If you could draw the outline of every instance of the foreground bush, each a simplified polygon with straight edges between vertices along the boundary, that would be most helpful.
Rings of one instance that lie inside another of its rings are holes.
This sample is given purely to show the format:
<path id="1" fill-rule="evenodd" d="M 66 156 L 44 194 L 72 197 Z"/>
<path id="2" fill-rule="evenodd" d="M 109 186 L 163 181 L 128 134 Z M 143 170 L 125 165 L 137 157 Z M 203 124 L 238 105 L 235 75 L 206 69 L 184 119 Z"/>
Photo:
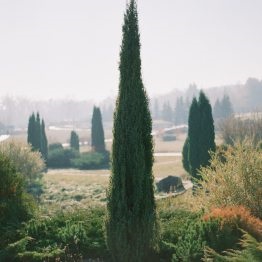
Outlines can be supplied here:
<path id="1" fill-rule="evenodd" d="M 0 152 L 6 156 L 7 156 L 14 166 L 17 172 L 21 175 L 24 185 L 29 193 L 31 193 L 36 196 L 39 196 L 41 193 L 41 181 L 42 173 L 45 167 L 45 165 L 40 153 L 38 152 L 33 152 L 30 145 L 14 140 L 3 142 L 0 145 Z"/>
<path id="2" fill-rule="evenodd" d="M 34 200 L 25 190 L 23 182 L 23 177 L 16 171 L 15 167 L 11 161 L 7 157 L 0 153 L 0 181 L 1 179 L 0 188 L 0 250 L 8 242 L 16 237 L 16 233 L 15 231 L 21 222 L 26 221 L 32 217 L 35 209 Z"/>
<path id="3" fill-rule="evenodd" d="M 203 168 L 200 172 L 203 180 L 199 182 L 200 186 L 197 193 L 196 192 L 198 203 L 205 208 L 227 206 L 243 206 L 251 210 L 252 214 L 257 217 L 262 218 L 262 169 L 262 153 L 260 149 L 254 148 L 250 142 L 241 143 L 239 143 L 233 147 L 229 147 L 225 150 L 221 149 L 212 156 L 210 167 Z"/>
<path id="4" fill-rule="evenodd" d="M 107 256 L 107 252 L 104 237 L 103 221 L 104 221 L 104 208 L 94 208 L 87 210 L 79 210 L 69 213 L 61 213 L 51 217 L 39 218 L 34 219 L 25 224 L 23 228 L 20 231 L 20 238 L 5 247 L 0 254 L 0 261 L 81 261 L 82 258 L 102 258 Z"/>
<path id="5" fill-rule="evenodd" d="M 229 262 L 238 262 L 236 261 L 243 262 L 248 261 L 257 262 L 261 262 L 262 260 L 262 242 L 258 242 L 256 239 L 249 235 L 250 234 L 245 233 L 240 242 L 241 248 L 240 250 L 229 250 L 225 252 L 224 251 L 224 255 L 219 254 L 211 248 L 207 248 L 205 251 L 205 256 L 204 261 L 210 261 Z"/>
<path id="6" fill-rule="evenodd" d="M 177 209 L 172 212 L 161 212 L 160 215 L 161 233 L 160 258 L 164 261 L 200 261 L 204 254 L 205 247 L 208 246 L 220 254 L 225 250 L 231 248 L 238 248 L 238 243 L 243 234 L 241 230 L 237 226 L 217 218 L 203 219 L 203 212 L 193 212 L 186 210 Z"/>
<path id="7" fill-rule="evenodd" d="M 212 209 L 210 213 L 209 213 L 204 216 L 204 220 L 209 221 L 207 220 L 214 219 L 218 219 L 221 221 L 221 225 L 222 227 L 226 224 L 232 226 L 230 227 L 235 227 L 240 228 L 245 231 L 249 234 L 254 237 L 259 241 L 262 241 L 262 221 L 259 219 L 251 215 L 250 211 L 248 210 L 244 207 L 240 206 L 235 206 L 237 207 L 228 207 L 216 208 Z"/>

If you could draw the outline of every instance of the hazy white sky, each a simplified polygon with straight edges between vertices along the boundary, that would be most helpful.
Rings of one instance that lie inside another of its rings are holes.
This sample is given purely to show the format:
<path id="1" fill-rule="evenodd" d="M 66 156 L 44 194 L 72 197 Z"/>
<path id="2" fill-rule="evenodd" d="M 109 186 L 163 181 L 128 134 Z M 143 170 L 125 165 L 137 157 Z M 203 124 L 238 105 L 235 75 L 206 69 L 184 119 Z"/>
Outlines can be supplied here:
<path id="1" fill-rule="evenodd" d="M 11 94 L 42 98 L 70 97 L 87 99 L 92 98 L 98 100 L 117 93 L 119 73 L 118 69 L 119 53 L 121 41 L 121 29 L 126 0 L 0 0 L 0 95 Z M 185 89 L 191 82 L 195 82 L 200 88 L 243 82 L 250 76 L 262 79 L 262 0 L 138 0 L 142 53 L 143 81 L 150 95 L 167 92 L 175 88 Z"/>

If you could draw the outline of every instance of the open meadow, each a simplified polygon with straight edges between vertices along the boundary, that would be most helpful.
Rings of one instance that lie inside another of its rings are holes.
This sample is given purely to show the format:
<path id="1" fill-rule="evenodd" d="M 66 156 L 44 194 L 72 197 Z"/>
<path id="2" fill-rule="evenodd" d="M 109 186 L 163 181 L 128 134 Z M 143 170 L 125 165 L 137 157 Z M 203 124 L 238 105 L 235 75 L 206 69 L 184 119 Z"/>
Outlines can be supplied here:
<path id="1" fill-rule="evenodd" d="M 41 196 L 42 207 L 44 212 L 54 211 L 58 209 L 72 209 L 76 207 L 87 207 L 95 204 L 104 205 L 106 202 L 106 190 L 108 186 L 110 174 L 110 170 L 106 169 L 98 170 L 57 169 L 49 169 L 48 172 L 43 175 L 43 193 Z M 190 188 L 192 185 L 187 174 L 183 168 L 181 152 L 186 138 L 186 133 L 177 133 L 175 141 L 163 141 L 161 136 L 154 136 L 154 149 L 155 155 L 154 159 L 153 172 L 156 182 L 168 176 L 178 176 L 182 178 L 186 189 Z M 71 130 L 69 129 L 55 128 L 57 129 L 47 129 L 47 135 L 49 143 L 61 143 L 65 145 L 69 142 L 69 139 Z M 81 129 L 77 130 L 81 141 L 91 141 L 91 136 L 90 129 Z M 106 128 L 105 133 L 106 146 L 107 150 L 111 151 L 112 143 L 112 131 Z M 87 152 L 91 150 L 90 143 L 80 146 L 80 152 Z M 26 141 L 26 134 L 20 134 L 13 138 L 23 141 Z M 164 193 L 156 194 L 156 197 L 163 197 Z M 217 142 L 219 143 L 221 139 L 217 138 Z"/>

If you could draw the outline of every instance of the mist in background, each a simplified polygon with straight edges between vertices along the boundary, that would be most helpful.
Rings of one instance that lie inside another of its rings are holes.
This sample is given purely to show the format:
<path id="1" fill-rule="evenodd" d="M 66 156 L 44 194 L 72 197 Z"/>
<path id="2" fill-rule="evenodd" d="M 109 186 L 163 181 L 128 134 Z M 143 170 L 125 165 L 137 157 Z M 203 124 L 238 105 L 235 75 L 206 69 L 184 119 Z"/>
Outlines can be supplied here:
<path id="1" fill-rule="evenodd" d="M 0 84 L 1 96 L 19 96 L 36 100 L 46 99 L 89 100 L 99 103 L 108 97 L 113 97 L 117 94 L 119 73 L 118 68 L 119 54 L 121 39 L 121 27 L 126 1 L 122 0 L 107 1 L 65 0 L 47 0 L 43 1 L 27 0 L 22 1 L 14 0 L 0 0 Z M 261 0 L 198 0 L 186 0 L 182 1 L 174 0 L 138 0 L 141 33 L 143 80 L 150 96 L 167 93 L 174 89 L 185 91 L 191 83 L 195 83 L 200 88 L 206 88 L 229 85 L 244 85 L 249 77 L 262 78 L 262 54 L 261 50 L 262 42 L 262 18 L 261 14 L 262 4 Z"/>

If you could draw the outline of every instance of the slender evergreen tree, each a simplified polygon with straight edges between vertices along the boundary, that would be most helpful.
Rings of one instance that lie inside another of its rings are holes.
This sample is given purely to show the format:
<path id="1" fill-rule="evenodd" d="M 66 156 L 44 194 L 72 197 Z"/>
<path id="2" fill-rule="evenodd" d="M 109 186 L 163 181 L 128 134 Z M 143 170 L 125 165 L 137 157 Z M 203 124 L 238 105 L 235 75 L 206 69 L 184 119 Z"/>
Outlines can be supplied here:
<path id="1" fill-rule="evenodd" d="M 27 141 L 30 145 L 31 144 L 33 150 L 35 151 L 39 151 L 42 155 L 42 156 L 45 161 L 47 160 L 48 152 L 48 143 L 45 131 L 45 124 L 43 118 L 41 123 L 39 112 L 38 112 L 36 118 L 34 113 L 29 117 L 28 130 L 28 134 Z"/>
<path id="2" fill-rule="evenodd" d="M 79 137 L 75 131 L 71 131 L 70 142 L 70 146 L 73 150 L 74 149 L 79 152 L 79 147 L 80 149 L 79 144 Z"/>
<path id="3" fill-rule="evenodd" d="M 36 128 L 35 130 L 36 124 L 36 120 L 35 115 L 33 112 L 32 114 L 29 118 L 28 129 L 28 133 L 27 140 L 28 144 L 32 144 L 31 145 L 33 149 L 33 150 L 37 150 L 36 145 Z"/>
<path id="4" fill-rule="evenodd" d="M 207 97 L 205 95 L 203 91 L 201 91 L 199 97 L 198 105 L 201 119 L 200 120 L 199 141 L 199 157 L 200 165 L 204 167 L 208 165 L 209 165 L 209 161 L 211 157 L 210 155 L 210 151 L 215 151 L 215 138 L 214 123 L 212 115 L 212 108 Z"/>
<path id="5" fill-rule="evenodd" d="M 41 145 L 41 149 L 40 151 L 46 163 L 48 156 L 48 141 L 46 135 L 45 128 L 45 124 L 43 119 L 42 118 L 41 129 L 41 140 L 42 138 Z"/>
<path id="6" fill-rule="evenodd" d="M 152 122 L 149 109 L 149 104 L 146 92 L 143 85 L 141 73 L 140 40 L 138 25 L 138 21 L 137 6 L 134 0 L 131 0 L 128 6 L 124 17 L 123 36 L 120 57 L 120 78 L 119 91 L 114 118 L 113 140 L 112 153 L 112 166 L 107 206 L 108 210 L 108 214 L 106 223 L 107 245 L 112 255 L 113 261 L 132 262 L 150 261 L 149 256 L 154 248 L 157 234 L 156 208 L 154 199 L 152 167 L 153 163 L 153 146 L 151 133 L 152 127 Z"/>
<path id="7" fill-rule="evenodd" d="M 42 139 L 41 122 L 39 112 L 37 112 L 35 126 L 35 148 L 41 152 L 42 146 Z"/>
<path id="8" fill-rule="evenodd" d="M 201 91 L 199 97 L 199 101 L 194 98 L 191 105 L 189 114 L 188 127 L 188 141 L 186 141 L 183 150 L 183 164 L 186 170 L 187 166 L 186 157 L 187 151 L 188 149 L 188 161 L 190 168 L 190 174 L 195 178 L 199 179 L 198 171 L 202 165 L 204 167 L 209 165 L 209 161 L 211 157 L 210 154 L 211 151 L 215 152 L 215 138 L 214 123 L 212 113 L 212 109 L 208 99 L 205 95 L 203 91 Z M 188 143 L 188 148 L 186 148 L 186 143 Z"/>
<path id="9" fill-rule="evenodd" d="M 193 98 L 189 113 L 188 128 L 188 141 L 189 145 L 188 154 L 188 160 L 190 164 L 190 171 L 191 175 L 195 178 L 199 178 L 197 176 L 197 169 L 199 169 L 200 168 L 199 149 L 200 123 L 200 114 L 198 106 L 197 98 Z"/>
<path id="10" fill-rule="evenodd" d="M 104 129 L 103 130 L 102 117 L 101 112 L 99 107 L 94 106 L 93 111 L 92 121 L 91 140 L 92 140 L 91 143 L 93 150 L 97 152 L 105 152 Z"/>
<path id="11" fill-rule="evenodd" d="M 184 169 L 189 173 L 190 173 L 190 168 L 189 157 L 188 153 L 189 149 L 189 140 L 190 139 L 186 138 L 183 148 L 182 153 L 182 161 Z"/>

